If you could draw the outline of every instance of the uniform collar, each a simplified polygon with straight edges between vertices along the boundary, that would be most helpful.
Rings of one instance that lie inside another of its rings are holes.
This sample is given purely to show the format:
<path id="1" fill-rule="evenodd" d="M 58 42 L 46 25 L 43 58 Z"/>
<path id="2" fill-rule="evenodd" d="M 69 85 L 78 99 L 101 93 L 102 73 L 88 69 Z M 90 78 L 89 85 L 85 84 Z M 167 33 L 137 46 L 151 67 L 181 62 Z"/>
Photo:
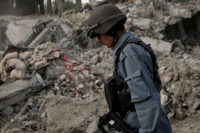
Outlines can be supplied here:
<path id="1" fill-rule="evenodd" d="M 114 58 L 116 55 L 116 53 L 119 48 L 126 40 L 132 36 L 133 36 L 133 33 L 131 32 L 126 32 L 118 41 L 114 47 L 112 55 Z"/>

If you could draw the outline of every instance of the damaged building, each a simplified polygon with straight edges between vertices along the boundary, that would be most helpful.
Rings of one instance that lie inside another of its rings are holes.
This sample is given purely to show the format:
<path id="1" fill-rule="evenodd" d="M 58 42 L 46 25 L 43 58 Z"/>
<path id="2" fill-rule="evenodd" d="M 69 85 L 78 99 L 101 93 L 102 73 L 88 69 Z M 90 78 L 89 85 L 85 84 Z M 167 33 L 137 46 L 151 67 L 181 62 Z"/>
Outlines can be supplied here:
<path id="1" fill-rule="evenodd" d="M 91 133 L 96 130 L 96 126 L 99 116 L 108 111 L 103 90 L 103 85 L 107 77 L 112 74 L 113 66 L 111 63 L 114 59 L 110 56 L 113 50 L 98 45 L 95 40 L 89 40 L 87 37 L 85 23 L 89 15 L 89 10 L 84 10 L 83 12 L 67 11 L 62 13 L 60 17 L 55 16 L 47 18 L 34 18 L 30 17 L 15 19 L 3 17 L 0 20 L 0 50 L 2 51 L 0 63 L 0 74 L 1 78 L 0 95 L 0 131 L 5 133 L 20 132 L 62 132 L 71 133 L 75 132 L 84 133 L 86 132 Z M 199 33 L 200 31 L 199 0 L 184 1 L 180 2 L 173 0 L 162 2 L 156 4 L 149 0 L 135 0 L 134 4 L 130 7 L 129 3 L 118 3 L 117 5 L 127 16 L 126 29 L 131 31 L 140 36 L 143 41 L 150 44 L 156 52 L 158 58 L 159 70 L 160 75 L 163 82 L 163 88 L 160 94 L 161 98 L 161 103 L 172 123 L 173 129 L 176 133 L 199 132 L 200 114 L 200 86 L 199 82 L 200 78 L 200 51 Z M 192 122 L 187 119 L 192 119 Z"/>

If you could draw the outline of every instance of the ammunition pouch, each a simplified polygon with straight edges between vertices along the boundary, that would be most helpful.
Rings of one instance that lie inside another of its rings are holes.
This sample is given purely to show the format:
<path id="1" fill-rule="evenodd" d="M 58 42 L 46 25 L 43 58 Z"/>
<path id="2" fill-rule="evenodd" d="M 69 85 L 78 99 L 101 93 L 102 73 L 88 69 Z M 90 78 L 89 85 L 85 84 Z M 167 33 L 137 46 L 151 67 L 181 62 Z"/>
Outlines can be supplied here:
<path id="1" fill-rule="evenodd" d="M 133 104 L 131 102 L 131 97 L 129 89 L 127 83 L 122 80 L 119 76 L 118 74 L 114 72 L 113 76 L 109 78 L 105 84 L 104 89 L 105 95 L 109 109 L 114 112 L 126 112 L 131 109 L 132 106 L 133 108 Z"/>

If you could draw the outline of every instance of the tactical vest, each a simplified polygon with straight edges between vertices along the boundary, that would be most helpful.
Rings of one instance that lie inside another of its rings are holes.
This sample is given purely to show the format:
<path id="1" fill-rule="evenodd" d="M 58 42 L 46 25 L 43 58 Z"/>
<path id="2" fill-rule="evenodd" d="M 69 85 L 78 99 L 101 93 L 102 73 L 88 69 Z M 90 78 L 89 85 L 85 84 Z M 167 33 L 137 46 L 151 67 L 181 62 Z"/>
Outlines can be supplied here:
<path id="1" fill-rule="evenodd" d="M 154 80 L 153 78 L 154 84 L 158 92 L 160 92 L 160 87 L 159 89 L 158 84 L 160 84 L 160 80 L 158 76 L 158 66 L 156 56 L 151 47 L 150 44 L 146 44 L 141 40 L 137 38 L 132 38 L 127 40 L 119 47 L 119 48 L 116 54 L 115 63 L 115 68 L 113 72 L 113 75 L 109 78 L 105 84 L 104 89 L 105 95 L 109 109 L 110 111 L 117 112 L 126 112 L 129 110 L 134 110 L 134 104 L 131 103 L 131 97 L 129 88 L 127 84 L 124 80 L 117 72 L 117 65 L 119 61 L 119 57 L 121 52 L 125 47 L 128 44 L 133 43 L 144 48 L 151 56 L 153 65 L 153 72 Z"/>

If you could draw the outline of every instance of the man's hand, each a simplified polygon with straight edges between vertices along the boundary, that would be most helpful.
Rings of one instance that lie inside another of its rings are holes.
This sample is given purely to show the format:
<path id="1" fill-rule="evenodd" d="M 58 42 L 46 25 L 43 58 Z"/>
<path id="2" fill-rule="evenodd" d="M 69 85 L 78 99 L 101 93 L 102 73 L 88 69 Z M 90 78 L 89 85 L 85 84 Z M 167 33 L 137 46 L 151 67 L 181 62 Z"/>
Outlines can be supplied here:
<path id="1" fill-rule="evenodd" d="M 100 129 L 109 122 L 111 118 L 110 117 L 108 112 L 107 114 L 106 114 L 101 117 L 100 118 L 97 125 L 98 127 L 98 129 Z"/>

